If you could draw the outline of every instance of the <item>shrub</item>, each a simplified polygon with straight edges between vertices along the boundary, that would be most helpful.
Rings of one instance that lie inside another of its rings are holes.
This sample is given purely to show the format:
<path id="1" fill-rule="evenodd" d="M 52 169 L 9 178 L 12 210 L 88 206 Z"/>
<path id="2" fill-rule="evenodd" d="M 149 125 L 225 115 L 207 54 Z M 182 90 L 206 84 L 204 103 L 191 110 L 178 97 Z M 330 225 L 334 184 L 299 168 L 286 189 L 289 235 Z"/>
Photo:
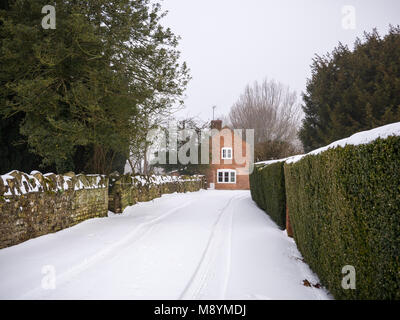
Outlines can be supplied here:
<path id="1" fill-rule="evenodd" d="M 392 137 L 385 139 L 378 139 L 369 144 L 355 146 L 351 145 L 328 150 L 318 155 L 308 155 L 296 163 L 284 165 L 287 202 L 295 240 L 300 251 L 309 265 L 319 276 L 321 281 L 337 299 L 400 299 L 400 137 Z M 356 290 L 344 290 L 341 285 L 344 276 L 341 271 L 345 265 L 353 265 L 356 271 Z"/>
<path id="2" fill-rule="evenodd" d="M 286 223 L 286 206 L 285 185 L 283 165 L 284 162 L 277 162 L 267 165 L 256 166 L 253 172 L 250 176 L 250 186 L 252 198 L 257 204 L 261 208 L 273 219 L 281 229 L 285 229 Z"/>

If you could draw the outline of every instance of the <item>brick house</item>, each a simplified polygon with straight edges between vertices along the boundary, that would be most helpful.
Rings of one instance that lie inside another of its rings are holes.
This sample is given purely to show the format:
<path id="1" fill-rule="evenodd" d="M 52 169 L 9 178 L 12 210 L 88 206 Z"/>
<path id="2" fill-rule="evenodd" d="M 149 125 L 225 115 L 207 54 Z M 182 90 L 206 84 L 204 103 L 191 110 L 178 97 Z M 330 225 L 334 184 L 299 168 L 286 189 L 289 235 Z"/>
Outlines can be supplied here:
<path id="1" fill-rule="evenodd" d="M 210 144 L 211 156 L 209 169 L 207 171 L 206 175 L 208 187 L 212 189 L 239 190 L 249 190 L 249 165 L 251 160 L 250 153 L 251 150 L 247 143 L 240 137 L 236 135 L 233 130 L 228 127 L 222 128 L 222 120 L 215 120 L 211 122 L 212 134 L 210 138 Z"/>

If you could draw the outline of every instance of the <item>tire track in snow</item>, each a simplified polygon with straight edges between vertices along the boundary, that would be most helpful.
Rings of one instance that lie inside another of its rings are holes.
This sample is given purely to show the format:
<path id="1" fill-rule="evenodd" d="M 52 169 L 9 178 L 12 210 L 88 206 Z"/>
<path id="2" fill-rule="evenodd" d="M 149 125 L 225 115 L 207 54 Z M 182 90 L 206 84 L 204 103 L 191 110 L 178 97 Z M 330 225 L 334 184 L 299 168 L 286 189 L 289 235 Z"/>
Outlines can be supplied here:
<path id="1" fill-rule="evenodd" d="M 56 281 L 57 287 L 61 286 L 84 271 L 94 266 L 103 260 L 113 255 L 118 255 L 118 250 L 128 244 L 135 243 L 141 239 L 153 229 L 154 225 L 180 210 L 191 205 L 193 201 L 191 200 L 183 204 L 168 211 L 164 214 L 151 220 L 140 224 L 125 236 L 123 238 L 112 244 L 107 246 L 80 263 L 73 266 L 66 271 L 57 276 Z M 47 292 L 39 286 L 30 290 L 19 298 L 22 299 L 30 299 L 35 298 L 39 293 Z"/>
<path id="2" fill-rule="evenodd" d="M 224 263 L 223 278 L 222 285 L 218 288 L 220 292 L 217 299 L 223 299 L 225 298 L 230 276 L 231 250 L 232 227 L 233 223 L 233 213 L 228 211 L 234 201 L 238 200 L 244 196 L 239 194 L 230 198 L 226 206 L 222 208 L 215 223 L 214 224 L 206 246 L 203 252 L 200 260 L 192 276 L 180 296 L 179 299 L 183 300 L 198 299 L 201 294 L 202 290 L 206 287 L 211 277 L 215 275 L 215 268 L 217 264 L 215 261 L 219 253 L 226 249 L 227 255 Z M 229 214 L 227 223 L 223 224 L 226 214 Z M 223 226 L 227 226 L 228 230 L 228 235 L 226 236 L 223 231 L 226 231 Z M 227 241 L 225 249 L 224 247 L 225 241 Z"/>
<path id="3" fill-rule="evenodd" d="M 231 270 L 232 245 L 233 227 L 233 220 L 235 212 L 234 210 L 230 216 L 229 223 L 228 243 L 227 247 L 227 251 L 228 251 L 226 264 L 228 266 L 226 271 L 224 284 L 223 289 L 223 294 L 222 299 L 226 299 L 227 292 L 228 288 Z"/>

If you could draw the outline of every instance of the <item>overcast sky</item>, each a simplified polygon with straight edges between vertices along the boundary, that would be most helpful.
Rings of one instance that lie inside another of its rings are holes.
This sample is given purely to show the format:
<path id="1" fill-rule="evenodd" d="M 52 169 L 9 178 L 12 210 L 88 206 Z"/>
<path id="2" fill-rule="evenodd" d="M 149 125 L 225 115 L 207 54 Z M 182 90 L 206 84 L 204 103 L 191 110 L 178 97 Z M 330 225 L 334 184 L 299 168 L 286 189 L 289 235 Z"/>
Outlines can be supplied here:
<path id="1" fill-rule="evenodd" d="M 347 1 L 335 0 L 163 0 L 163 9 L 169 12 L 162 25 L 171 27 L 174 33 L 182 37 L 179 48 L 183 59 L 191 70 L 192 79 L 186 92 L 185 109 L 179 116 L 198 116 L 204 120 L 210 120 L 212 116 L 212 106 L 217 105 L 216 115 L 228 114 L 232 105 L 237 99 L 247 84 L 267 78 L 276 80 L 288 85 L 299 94 L 305 90 L 306 80 L 310 75 L 310 65 L 315 54 L 324 54 L 333 50 L 339 41 L 351 47 L 357 36 L 362 36 L 364 31 L 371 31 L 375 26 L 382 35 L 387 33 L 389 24 L 400 25 L 400 0 L 351 0 Z M 352 6 L 355 10 L 355 22 L 352 18 L 352 9 L 343 6 Z"/>

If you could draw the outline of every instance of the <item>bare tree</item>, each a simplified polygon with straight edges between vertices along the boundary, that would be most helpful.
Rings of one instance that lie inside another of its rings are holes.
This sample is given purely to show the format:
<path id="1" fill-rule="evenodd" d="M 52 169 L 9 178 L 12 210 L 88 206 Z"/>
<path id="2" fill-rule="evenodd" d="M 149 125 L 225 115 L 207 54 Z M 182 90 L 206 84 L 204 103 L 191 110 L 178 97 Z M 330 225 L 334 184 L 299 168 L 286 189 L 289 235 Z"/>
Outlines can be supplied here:
<path id="1" fill-rule="evenodd" d="M 160 103 L 155 103 L 154 100 L 140 106 L 140 111 L 135 124 L 134 129 L 131 134 L 132 139 L 130 144 L 129 151 L 130 155 L 128 159 L 128 163 L 130 167 L 130 171 L 133 173 L 145 174 L 145 175 L 149 174 L 150 167 L 149 150 L 156 147 L 157 142 L 155 138 L 149 139 L 149 132 L 153 130 L 165 127 L 175 113 L 183 108 L 181 104 L 165 108 L 163 105 L 163 99 Z"/>
<path id="2" fill-rule="evenodd" d="M 300 104 L 297 101 L 297 94 L 287 86 L 273 80 L 269 81 L 266 79 L 261 83 L 255 82 L 252 86 L 247 85 L 244 92 L 239 98 L 237 102 L 233 105 L 229 114 L 229 120 L 233 128 L 240 129 L 254 129 L 255 145 L 271 141 L 276 141 L 288 143 L 298 148 L 299 144 L 297 134 L 300 123 L 302 112 Z"/>

